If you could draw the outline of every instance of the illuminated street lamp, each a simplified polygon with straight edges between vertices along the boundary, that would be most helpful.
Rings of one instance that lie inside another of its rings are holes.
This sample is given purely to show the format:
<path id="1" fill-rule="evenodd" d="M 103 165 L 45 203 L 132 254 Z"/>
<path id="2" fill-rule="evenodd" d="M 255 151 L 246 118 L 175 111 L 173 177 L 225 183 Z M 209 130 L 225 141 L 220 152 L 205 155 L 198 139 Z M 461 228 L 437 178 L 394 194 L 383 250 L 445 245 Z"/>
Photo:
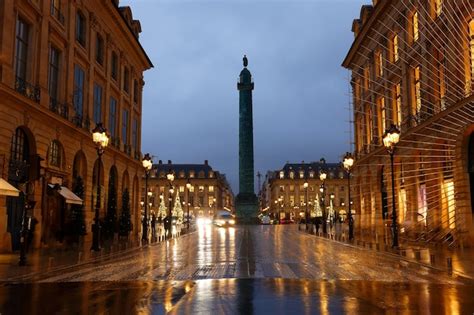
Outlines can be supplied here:
<path id="1" fill-rule="evenodd" d="M 190 215 L 189 210 L 190 206 L 189 197 L 189 193 L 192 185 L 191 184 L 189 180 L 189 178 L 186 184 L 187 192 L 187 229 L 189 233 L 190 225 Z"/>
<path id="2" fill-rule="evenodd" d="M 101 158 L 109 142 L 109 138 L 106 127 L 103 127 L 102 123 L 98 123 L 92 131 L 92 139 L 96 147 L 98 158 L 97 181 L 97 198 L 96 202 L 95 211 L 94 223 L 92 227 L 93 235 L 93 239 L 92 243 L 91 250 L 98 251 L 100 250 L 100 228 L 99 217 L 101 194 L 100 180 L 101 174 L 100 175 L 101 167 Z"/>
<path id="3" fill-rule="evenodd" d="M 387 150 L 390 156 L 391 166 L 392 195 L 392 235 L 393 233 L 392 246 L 394 248 L 398 247 L 398 236 L 397 219 L 395 199 L 395 190 L 394 167 L 394 159 L 395 147 L 400 140 L 400 131 L 396 125 L 392 124 L 385 132 L 383 138 L 383 143 Z"/>
<path id="4" fill-rule="evenodd" d="M 147 212 L 148 202 L 149 193 L 150 193 L 151 196 L 151 193 L 152 192 L 148 192 L 148 180 L 151 168 L 152 169 L 153 164 L 151 156 L 147 153 L 143 158 L 142 160 L 142 164 L 144 168 L 145 172 L 145 197 L 144 195 L 145 200 L 144 205 L 145 205 L 144 210 L 144 215 L 142 225 L 142 240 L 146 242 L 148 241 L 148 216 Z"/>
<path id="5" fill-rule="evenodd" d="M 308 221 L 309 221 L 308 204 L 308 187 L 309 185 L 307 181 L 305 181 L 303 185 L 305 192 L 305 218 L 306 228 L 307 232 L 309 230 L 309 226 Z"/>
<path id="6" fill-rule="evenodd" d="M 346 170 L 348 177 L 348 213 L 349 235 L 349 240 L 353 240 L 354 238 L 354 220 L 352 215 L 351 204 L 350 199 L 351 201 L 351 171 L 354 164 L 354 158 L 350 152 L 347 152 L 344 157 L 343 160 L 343 165 L 345 170 Z"/>
<path id="7" fill-rule="evenodd" d="M 320 175 L 320 181 L 322 182 L 320 187 L 321 197 L 321 206 L 323 214 L 323 233 L 327 233 L 327 217 L 325 203 L 325 181 L 327 177 L 327 175 L 325 171 L 323 170 L 321 170 Z"/>

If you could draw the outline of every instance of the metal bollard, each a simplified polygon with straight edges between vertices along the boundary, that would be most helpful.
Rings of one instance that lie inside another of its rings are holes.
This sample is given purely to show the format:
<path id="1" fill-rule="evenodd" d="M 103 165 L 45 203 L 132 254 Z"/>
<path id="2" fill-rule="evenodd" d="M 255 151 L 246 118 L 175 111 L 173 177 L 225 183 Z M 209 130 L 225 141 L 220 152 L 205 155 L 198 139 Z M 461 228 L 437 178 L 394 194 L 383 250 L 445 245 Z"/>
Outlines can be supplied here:
<path id="1" fill-rule="evenodd" d="M 452 267 L 452 259 L 453 258 L 449 257 L 447 259 L 447 265 L 448 271 L 449 271 L 451 272 L 453 268 Z"/>

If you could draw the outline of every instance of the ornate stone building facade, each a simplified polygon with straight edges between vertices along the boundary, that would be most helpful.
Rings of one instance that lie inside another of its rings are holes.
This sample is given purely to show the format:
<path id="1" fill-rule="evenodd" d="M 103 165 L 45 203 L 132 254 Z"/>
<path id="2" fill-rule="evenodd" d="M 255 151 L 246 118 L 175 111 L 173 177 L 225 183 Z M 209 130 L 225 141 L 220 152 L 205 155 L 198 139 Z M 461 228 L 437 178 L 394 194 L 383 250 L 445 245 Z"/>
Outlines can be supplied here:
<path id="1" fill-rule="evenodd" d="M 389 225 L 392 209 L 391 179 L 390 160 L 382 141 L 384 131 L 392 124 L 397 125 L 401 132 L 401 139 L 395 150 L 395 201 L 401 239 L 432 243 L 443 243 L 454 246 L 461 243 L 473 245 L 474 233 L 473 217 L 474 205 L 474 99 L 472 94 L 474 74 L 474 17 L 473 2 L 468 0 L 388 0 L 378 1 L 362 7 L 360 17 L 353 22 L 352 29 L 355 39 L 343 63 L 352 73 L 354 128 L 355 132 L 354 205 L 357 212 L 356 227 L 361 232 L 390 237 Z"/>
<path id="2" fill-rule="evenodd" d="M 317 199 L 321 203 L 323 194 L 325 198 L 325 207 L 329 206 L 329 200 L 331 195 L 333 195 L 333 205 L 337 214 L 342 210 L 347 211 L 348 194 L 347 183 L 347 174 L 342 167 L 340 163 L 327 163 L 322 158 L 320 162 L 304 163 L 287 163 L 281 170 L 271 171 L 267 172 L 265 180 L 263 184 L 259 195 L 261 208 L 262 211 L 270 214 L 274 218 L 279 219 L 290 218 L 296 221 L 306 210 L 306 203 L 308 203 L 308 210 L 309 212 Z M 322 183 L 319 176 L 323 171 L 328 176 L 324 182 L 324 195 L 320 190 Z M 305 190 L 304 183 L 308 183 L 308 187 Z"/>
<path id="3" fill-rule="evenodd" d="M 87 235 L 86 240 L 90 238 L 99 167 L 102 196 L 100 218 L 104 218 L 108 191 L 113 187 L 117 191 L 119 210 L 121 191 L 129 189 L 133 224 L 138 228 L 140 217 L 139 208 L 141 177 L 143 173 L 141 163 L 141 129 L 143 72 L 153 66 L 139 42 L 140 22 L 133 19 L 130 7 L 119 7 L 118 1 L 13 0 L 0 2 L 0 166 L 1 176 L 16 187 L 24 187 L 23 183 L 29 183 L 28 195 L 21 194 L 19 198 L 0 196 L 0 251 L 8 251 L 18 248 L 21 214 L 26 198 L 36 201 L 35 207 L 28 215 L 38 220 L 33 241 L 35 247 L 45 244 L 56 245 L 68 238 L 71 215 L 70 200 L 61 196 L 56 188 L 65 187 L 72 191 L 80 176 L 84 183 L 84 211 Z M 92 140 L 91 131 L 99 121 L 107 127 L 112 138 L 102 160 L 102 165 L 98 165 L 96 149 Z"/>
<path id="4" fill-rule="evenodd" d="M 162 199 L 164 200 L 164 205 L 168 208 L 168 202 L 171 196 L 173 204 L 178 193 L 185 215 L 189 204 L 190 215 L 199 216 L 213 216 L 216 210 L 227 210 L 235 213 L 233 192 L 224 174 L 214 170 L 206 160 L 203 164 L 173 164 L 170 160 L 166 164 L 161 161 L 158 164 L 154 164 L 148 180 L 148 191 L 152 193 L 148 201 L 151 206 L 150 210 L 157 213 Z M 170 196 L 170 183 L 166 177 L 171 171 L 174 175 L 174 179 L 173 183 L 174 191 L 174 195 Z M 188 190 L 187 184 L 190 186 Z"/>

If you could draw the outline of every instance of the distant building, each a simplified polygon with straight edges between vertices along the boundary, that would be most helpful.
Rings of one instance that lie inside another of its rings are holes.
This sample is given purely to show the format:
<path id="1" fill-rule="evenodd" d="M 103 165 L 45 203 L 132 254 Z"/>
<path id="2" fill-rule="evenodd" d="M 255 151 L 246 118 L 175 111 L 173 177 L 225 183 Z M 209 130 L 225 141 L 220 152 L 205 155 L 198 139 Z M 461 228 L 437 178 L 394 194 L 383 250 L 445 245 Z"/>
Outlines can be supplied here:
<path id="1" fill-rule="evenodd" d="M 371 5 L 362 6 L 360 16 L 352 22 L 354 41 L 342 65 L 352 71 L 353 105 L 355 154 L 354 177 L 354 207 L 357 213 L 355 227 L 357 231 L 389 238 L 392 209 L 392 191 L 390 160 L 383 143 L 384 132 L 392 124 L 397 125 L 401 132 L 400 143 L 396 146 L 394 176 L 397 217 L 401 239 L 451 245 L 463 243 L 474 245 L 474 94 L 474 19 L 471 1 L 449 1 L 435 0 L 415 1 L 397 0 L 373 1 Z"/>
<path id="2" fill-rule="evenodd" d="M 328 175 L 324 183 L 325 189 L 324 193 L 325 199 L 325 205 L 329 207 L 329 200 L 332 193 L 334 196 L 333 201 L 333 205 L 336 211 L 346 210 L 348 200 L 347 179 L 347 174 L 342 167 L 340 163 L 326 163 L 324 159 L 319 162 L 303 163 L 288 163 L 284 165 L 282 169 L 267 172 L 265 180 L 263 184 L 259 195 L 260 199 L 261 211 L 271 214 L 272 217 L 280 219 L 286 218 L 299 219 L 306 210 L 306 201 L 308 204 L 308 209 L 314 207 L 314 203 L 317 198 L 320 202 L 323 195 L 320 191 L 322 183 L 320 179 L 320 175 L 323 171 Z M 308 182 L 307 195 L 303 184 Z"/>
<path id="3" fill-rule="evenodd" d="M 130 194 L 133 227 L 139 227 L 140 180 L 144 171 L 141 165 L 141 129 L 143 72 L 153 66 L 139 42 L 140 22 L 132 18 L 130 7 L 119 7 L 118 1 L 94 0 L 72 1 L 30 1 L 10 0 L 0 2 L 0 173 L 3 178 L 19 189 L 30 183 L 29 199 L 37 203 L 28 216 L 38 219 L 33 242 L 35 248 L 41 244 L 56 245 L 66 240 L 71 231 L 71 196 L 64 188 L 73 190 L 80 176 L 84 183 L 83 200 L 87 239 L 92 239 L 91 226 L 93 218 L 99 167 L 102 192 L 100 219 L 104 219 L 108 193 L 112 186 L 117 191 L 119 212 L 121 205 L 121 192 L 127 188 Z M 25 203 L 25 195 L 18 197 L 0 196 L 0 251 L 16 250 L 19 246 L 22 213 Z M 107 127 L 112 138 L 102 160 L 102 165 L 98 165 L 96 149 L 92 140 L 91 131 L 99 121 Z"/>
<path id="4" fill-rule="evenodd" d="M 225 175 L 212 169 L 207 160 L 202 164 L 174 164 L 170 161 L 165 164 L 160 160 L 158 164 L 153 165 L 148 182 L 148 191 L 152 193 L 148 202 L 151 203 L 151 210 L 157 213 L 162 197 L 164 201 L 164 205 L 168 208 L 170 183 L 166 177 L 171 171 L 174 175 L 173 188 L 174 186 L 173 205 L 178 192 L 185 214 L 189 203 L 190 213 L 195 216 L 210 216 L 214 215 L 215 211 L 224 209 L 234 212 L 234 195 Z M 186 188 L 188 183 L 190 184 L 190 189 Z"/>

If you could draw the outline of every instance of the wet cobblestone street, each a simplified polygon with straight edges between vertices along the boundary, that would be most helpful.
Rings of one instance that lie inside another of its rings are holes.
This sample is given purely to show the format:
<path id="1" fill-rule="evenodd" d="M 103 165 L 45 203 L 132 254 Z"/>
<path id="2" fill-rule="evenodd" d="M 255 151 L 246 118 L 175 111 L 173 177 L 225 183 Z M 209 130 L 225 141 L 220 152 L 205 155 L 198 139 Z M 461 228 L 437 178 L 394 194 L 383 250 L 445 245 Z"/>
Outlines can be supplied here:
<path id="1" fill-rule="evenodd" d="M 474 308 L 474 302 L 471 297 L 474 292 L 474 286 L 470 280 L 451 276 L 446 273 L 382 253 L 352 247 L 299 232 L 296 226 L 250 226 L 224 229 L 208 225 L 199 227 L 197 232 L 166 242 L 153 245 L 125 253 L 109 260 L 88 263 L 12 279 L 0 287 L 0 314 L 40 314 L 44 308 L 40 307 L 41 301 L 48 300 L 48 313 L 80 314 L 97 313 L 159 313 L 265 313 L 282 314 L 291 311 L 298 313 L 379 313 L 384 310 L 392 310 L 403 313 L 423 313 L 426 309 L 433 313 L 471 313 Z M 27 295 L 33 297 L 33 304 L 17 303 Z M 67 298 L 51 299 L 56 296 L 64 296 L 66 291 Z"/>

